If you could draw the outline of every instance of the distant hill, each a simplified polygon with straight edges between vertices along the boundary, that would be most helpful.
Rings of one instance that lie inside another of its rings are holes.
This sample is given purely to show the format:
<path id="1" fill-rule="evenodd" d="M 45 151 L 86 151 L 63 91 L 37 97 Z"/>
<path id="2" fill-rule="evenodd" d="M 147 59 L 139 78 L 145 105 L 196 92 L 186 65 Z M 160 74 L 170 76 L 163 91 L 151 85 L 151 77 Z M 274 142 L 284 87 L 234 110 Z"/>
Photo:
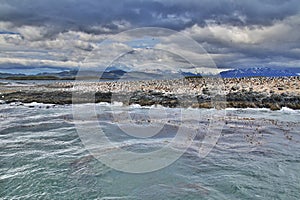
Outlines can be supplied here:
<path id="1" fill-rule="evenodd" d="M 102 72 L 98 72 L 90 70 L 83 70 L 79 72 L 79 71 L 75 70 L 59 72 L 60 73 L 47 73 L 49 72 L 39 73 L 34 75 L 16 74 L 4 73 L 0 73 L 0 79 L 19 80 L 76 80 L 74 79 L 81 80 L 96 80 L 100 79 L 105 80 L 117 80 L 121 79 L 126 80 L 147 80 L 156 79 L 173 78 L 179 75 L 175 74 L 162 74 L 146 72 L 134 71 L 128 72 L 118 69 L 111 69 L 108 71 Z"/>
<path id="2" fill-rule="evenodd" d="M 114 70 L 102 72 L 97 72 L 90 70 L 83 70 L 79 72 L 80 71 L 74 70 L 70 70 L 72 71 L 65 71 L 58 73 L 42 73 L 35 75 L 38 76 L 55 76 L 61 79 L 69 79 L 71 78 L 75 80 L 75 78 L 78 79 L 86 79 L 84 80 L 93 79 L 99 79 L 101 74 L 101 79 L 111 79 L 113 80 L 118 79 L 123 76 L 127 72 L 120 70 Z"/>
<path id="3" fill-rule="evenodd" d="M 5 73 L 0 73 L 0 79 L 6 79 L 10 77 L 24 77 L 27 75 L 23 74 L 19 74 Z"/>
<path id="4" fill-rule="evenodd" d="M 186 78 L 187 78 L 200 77 L 198 78 L 203 77 L 199 74 L 195 74 L 190 72 L 181 72 L 181 75 Z"/>
<path id="5" fill-rule="evenodd" d="M 79 74 L 77 70 L 73 70 L 69 71 L 65 71 L 57 73 L 47 73 L 49 72 L 40 73 L 33 75 L 18 74 L 8 73 L 0 73 L 0 79 L 17 80 L 70 80 L 81 79 L 88 80 L 95 79 L 99 79 L 101 74 L 101 79 L 116 80 L 117 80 L 124 76 L 126 73 L 125 71 L 119 70 L 106 71 L 101 73 L 102 72 L 88 71 L 81 71 Z"/>
<path id="6" fill-rule="evenodd" d="M 299 74 L 289 69 L 281 69 L 263 68 L 248 68 L 244 69 L 237 69 L 226 71 L 221 72 L 220 75 L 221 77 L 226 78 L 233 78 L 252 77 L 282 77 L 295 76 L 299 76 Z"/>

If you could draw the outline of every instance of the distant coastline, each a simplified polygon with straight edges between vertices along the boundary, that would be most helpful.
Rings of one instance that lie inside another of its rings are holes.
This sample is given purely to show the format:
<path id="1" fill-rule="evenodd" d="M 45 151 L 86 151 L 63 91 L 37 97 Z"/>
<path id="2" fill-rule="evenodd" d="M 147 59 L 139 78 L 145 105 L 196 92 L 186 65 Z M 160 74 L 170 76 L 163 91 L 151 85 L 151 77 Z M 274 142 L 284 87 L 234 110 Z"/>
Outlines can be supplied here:
<path id="1" fill-rule="evenodd" d="M 136 80 L 167 79 L 165 78 L 172 79 L 181 78 L 185 77 L 188 78 L 211 77 L 232 78 L 271 77 L 290 77 L 299 76 L 300 70 L 294 69 L 283 69 L 261 68 L 255 67 L 253 68 L 233 69 L 221 71 L 219 74 L 205 74 L 199 73 L 185 72 L 180 70 L 177 72 L 167 72 L 161 71 L 157 73 L 149 71 L 126 71 L 116 68 L 108 68 L 103 71 L 88 70 L 84 70 L 80 71 L 76 69 L 67 70 L 59 72 L 54 73 L 48 72 L 43 72 L 35 74 L 24 74 L 6 73 L 0 72 L 0 79 L 9 80 L 71 80 L 110 80 L 112 81 L 122 79 L 132 80 Z"/>
<path id="2" fill-rule="evenodd" d="M 75 78 L 69 77 L 62 78 L 54 76 L 38 76 L 32 75 L 34 76 L 29 75 L 31 76 L 15 76 L 2 78 L 5 80 L 75 80 Z"/>

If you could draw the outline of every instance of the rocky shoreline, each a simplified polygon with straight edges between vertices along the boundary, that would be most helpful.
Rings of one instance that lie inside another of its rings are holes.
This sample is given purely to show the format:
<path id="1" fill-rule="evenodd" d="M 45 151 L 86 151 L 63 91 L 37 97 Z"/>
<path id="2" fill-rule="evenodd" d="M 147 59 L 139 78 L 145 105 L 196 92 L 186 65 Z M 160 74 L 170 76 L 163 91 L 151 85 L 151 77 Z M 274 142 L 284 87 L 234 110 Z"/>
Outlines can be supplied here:
<path id="1" fill-rule="evenodd" d="M 139 104 L 143 106 L 149 106 L 158 104 L 168 107 L 218 108 L 224 108 L 228 107 L 237 108 L 269 108 L 272 110 L 277 110 L 283 107 L 288 107 L 292 109 L 300 109 L 300 77 L 288 77 L 274 78 L 257 77 L 253 78 L 227 78 L 223 79 L 211 78 L 193 78 L 170 80 L 127 81 L 95 82 L 58 82 L 53 84 L 34 86 L 18 86 L 0 85 L 0 101 L 7 103 L 16 102 L 29 103 L 33 102 L 44 103 L 59 104 L 113 102 L 116 101 L 121 102 L 126 105 L 135 104 Z"/>

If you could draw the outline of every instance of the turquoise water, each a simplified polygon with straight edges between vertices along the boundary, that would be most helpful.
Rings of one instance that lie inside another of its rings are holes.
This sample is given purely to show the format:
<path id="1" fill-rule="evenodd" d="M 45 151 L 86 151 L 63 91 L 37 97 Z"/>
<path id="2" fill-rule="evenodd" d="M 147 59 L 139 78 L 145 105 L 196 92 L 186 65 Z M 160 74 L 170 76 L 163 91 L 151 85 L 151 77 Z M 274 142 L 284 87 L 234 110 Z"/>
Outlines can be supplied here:
<path id="1" fill-rule="evenodd" d="M 197 150 L 197 140 L 201 140 L 201 136 L 197 137 L 191 147 L 174 163 L 163 169 L 145 174 L 130 174 L 112 169 L 90 155 L 81 141 L 74 125 L 76 121 L 72 119 L 72 106 L 49 106 L 36 104 L 26 105 L 5 105 L 0 105 L 0 199 L 296 199 L 300 199 L 300 137 L 299 133 L 300 121 L 300 112 L 287 109 L 279 111 L 270 111 L 266 109 L 227 109 L 226 114 L 225 125 L 217 144 L 205 158 L 198 157 Z M 124 136 L 120 130 L 116 128 L 116 122 L 112 121 L 110 105 L 102 105 L 98 111 L 101 125 L 114 142 L 123 142 L 131 141 L 125 148 L 138 152 L 160 148 L 165 144 L 160 139 L 167 140 L 175 135 L 176 127 L 180 122 L 172 116 L 168 116 L 169 124 L 162 136 L 152 138 L 152 143 L 146 143 L 147 139 L 136 139 L 134 145 L 131 137 Z M 141 119 L 151 108 L 142 108 L 137 106 L 129 108 L 133 119 L 137 118 Z M 208 123 L 203 116 L 203 121 L 194 121 L 194 126 L 202 126 L 198 134 L 204 131 Z M 203 109 L 197 111 L 204 115 L 216 111 Z M 120 113 L 125 108 L 116 104 L 115 110 Z M 167 112 L 176 113 L 175 109 L 167 109 Z M 160 123 L 154 119 L 151 123 Z"/>

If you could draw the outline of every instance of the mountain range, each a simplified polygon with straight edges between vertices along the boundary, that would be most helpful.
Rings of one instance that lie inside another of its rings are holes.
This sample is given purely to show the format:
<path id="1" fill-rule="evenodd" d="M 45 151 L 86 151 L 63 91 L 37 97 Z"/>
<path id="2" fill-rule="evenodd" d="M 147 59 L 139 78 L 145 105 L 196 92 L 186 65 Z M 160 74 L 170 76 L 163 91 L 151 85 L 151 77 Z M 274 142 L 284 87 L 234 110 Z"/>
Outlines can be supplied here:
<path id="1" fill-rule="evenodd" d="M 300 70 L 295 68 L 293 70 L 292 68 L 288 69 L 283 69 L 263 68 L 259 68 L 257 67 L 255 68 L 235 69 L 221 72 L 220 75 L 221 77 L 226 78 L 233 78 L 252 77 L 284 77 L 295 76 L 299 76 Z"/>
<path id="2" fill-rule="evenodd" d="M 184 72 L 180 71 L 177 73 L 164 73 L 161 70 L 159 73 L 151 72 L 125 71 L 118 69 L 112 68 L 112 69 L 105 71 L 101 73 L 90 70 L 82 71 L 78 74 L 78 70 L 71 70 L 54 73 L 48 72 L 40 73 L 33 75 L 6 73 L 0 73 L 0 79 L 25 80 L 35 79 L 38 80 L 69 80 L 82 79 L 87 80 L 94 79 L 98 79 L 101 74 L 101 79 L 108 80 L 116 80 L 120 79 L 129 80 L 164 79 L 169 78 L 192 77 L 202 77 L 201 74 L 196 74 L 189 72 Z M 295 68 L 287 69 L 258 68 L 247 68 L 243 69 L 235 69 L 221 72 L 220 76 L 224 78 L 231 78 L 254 77 L 275 77 L 300 76 L 300 69 Z"/>

